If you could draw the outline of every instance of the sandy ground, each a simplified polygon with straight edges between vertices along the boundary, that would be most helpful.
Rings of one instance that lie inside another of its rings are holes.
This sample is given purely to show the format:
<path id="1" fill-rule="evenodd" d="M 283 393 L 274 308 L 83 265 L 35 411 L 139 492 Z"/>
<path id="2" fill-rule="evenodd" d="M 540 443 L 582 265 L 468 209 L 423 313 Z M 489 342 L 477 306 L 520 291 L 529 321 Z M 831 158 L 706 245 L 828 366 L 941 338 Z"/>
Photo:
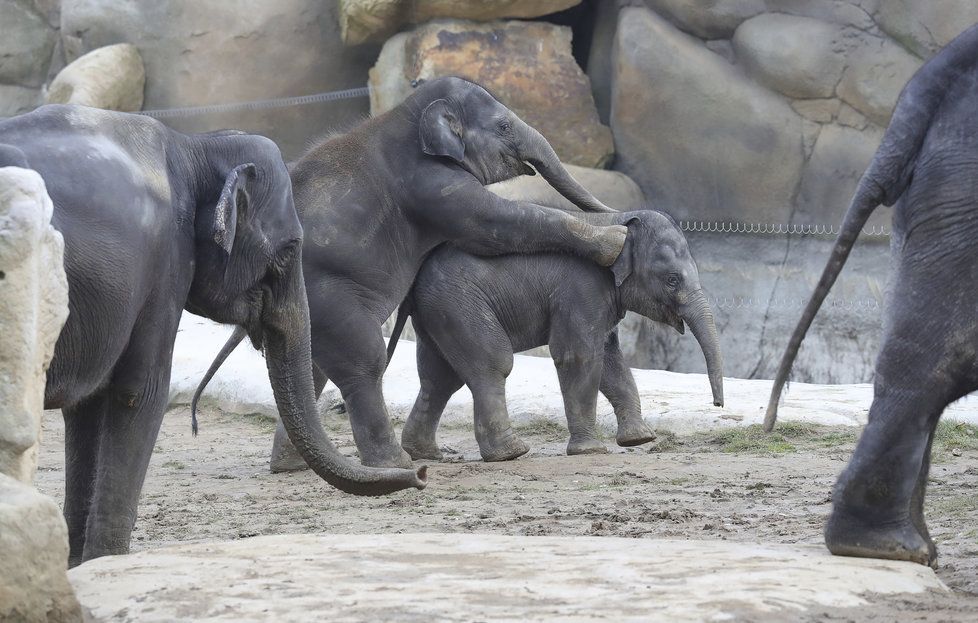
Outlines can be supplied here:
<path id="1" fill-rule="evenodd" d="M 166 414 L 142 496 L 131 549 L 138 551 L 178 542 L 234 539 L 257 535 L 324 532 L 331 533 L 468 532 L 520 535 L 608 535 L 639 538 L 695 538 L 770 543 L 820 543 L 832 483 L 853 449 L 853 429 L 820 427 L 795 432 L 781 443 L 711 432 L 682 437 L 664 436 L 653 446 L 625 450 L 610 444 L 613 454 L 582 457 L 563 457 L 566 430 L 547 422 L 525 425 L 520 433 L 534 450 L 515 462 L 488 464 L 479 461 L 471 428 L 456 424 L 440 430 L 440 442 L 450 453 L 446 462 L 431 464 L 429 486 L 424 492 L 408 491 L 381 498 L 361 498 L 340 494 L 309 472 L 270 474 L 266 466 L 274 424 L 265 418 L 203 413 L 200 437 L 191 436 L 188 411 L 181 408 Z M 940 551 L 939 577 L 955 592 L 886 600 L 886 605 L 854 610 L 811 612 L 807 620 L 887 621 L 891 620 L 972 621 L 978 609 L 978 450 L 937 448 L 928 494 L 927 519 Z M 59 413 L 46 413 L 37 487 L 60 502 L 63 496 L 63 426 Z M 350 455 L 354 450 L 348 424 L 338 415 L 326 421 L 333 439 Z"/>

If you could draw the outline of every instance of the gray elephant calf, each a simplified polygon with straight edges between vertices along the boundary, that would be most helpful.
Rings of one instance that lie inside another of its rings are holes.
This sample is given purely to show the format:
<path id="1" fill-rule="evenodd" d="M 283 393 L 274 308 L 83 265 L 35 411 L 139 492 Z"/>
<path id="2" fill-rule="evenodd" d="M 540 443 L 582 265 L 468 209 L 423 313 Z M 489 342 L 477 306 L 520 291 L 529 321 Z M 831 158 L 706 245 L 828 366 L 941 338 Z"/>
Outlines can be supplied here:
<path id="1" fill-rule="evenodd" d="M 441 459 L 434 434 L 448 399 L 465 383 L 474 397 L 475 434 L 484 461 L 511 460 L 529 451 L 512 427 L 506 409 L 505 382 L 512 368 L 514 352 L 548 344 L 557 368 L 570 434 L 568 455 L 607 451 L 596 435 L 596 401 L 599 390 L 609 399 L 618 418 L 618 445 L 637 445 L 655 438 L 642 419 L 636 385 L 619 349 L 616 327 L 628 309 L 684 332 L 684 321 L 689 324 L 706 357 L 714 404 L 723 406 L 722 359 L 712 313 L 701 290 L 697 270 L 682 232 L 667 215 L 649 210 L 617 214 L 580 214 L 594 225 L 625 224 L 629 231 L 625 247 L 610 270 L 572 255 L 557 253 L 478 257 L 448 245 L 437 250 L 426 261 L 400 311 L 387 351 L 390 357 L 408 315 L 412 316 L 417 338 L 417 364 L 422 387 L 402 433 L 402 447 L 415 459 Z"/>

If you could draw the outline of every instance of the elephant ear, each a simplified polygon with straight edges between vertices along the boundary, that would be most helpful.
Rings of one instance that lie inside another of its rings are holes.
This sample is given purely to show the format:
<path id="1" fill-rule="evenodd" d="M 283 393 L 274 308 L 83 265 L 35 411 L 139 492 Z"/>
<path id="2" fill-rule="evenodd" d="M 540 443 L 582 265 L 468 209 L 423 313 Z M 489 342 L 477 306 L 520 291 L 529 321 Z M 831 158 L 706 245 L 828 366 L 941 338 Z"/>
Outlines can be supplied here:
<path id="1" fill-rule="evenodd" d="M 462 126 L 460 120 L 452 110 L 447 100 L 439 99 L 430 103 L 422 112 L 420 124 L 420 138 L 423 152 L 428 155 L 448 157 L 461 164 L 464 158 L 465 146 L 462 137 Z"/>
<path id="2" fill-rule="evenodd" d="M 635 242 L 636 235 L 635 226 L 639 221 L 638 217 L 631 217 L 624 224 L 628 230 L 624 244 L 621 251 L 615 261 L 610 268 L 614 276 L 616 286 L 620 287 L 627 278 L 633 272 L 635 259 Z"/>
<path id="3" fill-rule="evenodd" d="M 250 194 L 249 189 L 254 182 L 257 174 L 256 164 L 251 163 L 239 165 L 229 172 L 220 197 L 215 207 L 214 221 L 212 236 L 213 240 L 229 255 L 232 249 L 239 219 L 245 216 L 248 212 L 250 204 Z"/>

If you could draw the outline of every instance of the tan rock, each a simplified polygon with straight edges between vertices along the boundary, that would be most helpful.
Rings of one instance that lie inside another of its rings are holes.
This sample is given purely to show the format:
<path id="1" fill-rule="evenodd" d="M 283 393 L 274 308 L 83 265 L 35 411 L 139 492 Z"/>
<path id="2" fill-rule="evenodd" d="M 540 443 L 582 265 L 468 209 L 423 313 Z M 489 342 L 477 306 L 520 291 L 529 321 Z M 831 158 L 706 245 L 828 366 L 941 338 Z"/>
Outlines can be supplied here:
<path id="1" fill-rule="evenodd" d="M 139 111 L 142 107 L 145 72 L 141 58 L 136 47 L 130 44 L 122 43 L 99 48 L 82 56 L 60 71 L 52 82 L 46 96 L 46 103 L 76 104 L 111 110 L 127 112 Z"/>
<path id="2" fill-rule="evenodd" d="M 978 3 L 973 0 L 886 0 L 881 2 L 874 16 L 881 29 L 917 55 L 923 58 L 930 57 L 968 27 L 978 22 Z"/>
<path id="3" fill-rule="evenodd" d="M 571 165 L 565 165 L 569 173 L 585 188 L 605 204 L 620 211 L 645 209 L 645 197 L 638 185 L 626 175 L 616 171 L 588 168 Z M 498 195 L 508 199 L 526 201 L 546 206 L 569 210 L 577 209 L 572 203 L 561 195 L 540 176 L 521 176 L 514 179 L 490 185 L 488 189 Z"/>
<path id="4" fill-rule="evenodd" d="M 562 161 L 586 167 L 603 167 L 610 161 L 614 150 L 610 130 L 600 123 L 588 81 L 571 54 L 571 29 L 541 22 L 501 21 L 486 23 L 452 20 L 432 22 L 393 37 L 385 44 L 376 65 L 370 70 L 371 114 L 376 115 L 395 107 L 411 92 L 411 81 L 454 75 L 481 84 L 549 140 Z"/>
<path id="5" fill-rule="evenodd" d="M 582 0 L 482 0 L 475 2 L 468 0 L 339 0 L 339 20 L 343 41 L 350 46 L 370 41 L 383 41 L 406 25 L 420 24 L 430 20 L 442 18 L 454 18 L 478 21 L 489 21 L 504 18 L 532 18 L 560 11 L 579 4 Z"/>
<path id="6" fill-rule="evenodd" d="M 765 11 L 765 0 L 644 0 L 647 6 L 676 25 L 679 29 L 703 39 L 722 39 L 729 38 L 743 21 Z"/>
<path id="7" fill-rule="evenodd" d="M 800 115 L 811 121 L 819 123 L 827 123 L 832 121 L 839 109 L 841 103 L 838 99 L 830 98 L 825 99 L 810 99 L 796 100 L 791 103 L 792 108 Z"/>
<path id="8" fill-rule="evenodd" d="M 63 268 L 63 238 L 50 224 L 53 208 L 41 177 L 34 171 L 12 167 L 0 168 L 0 328 L 0 421 L 0 472 L 26 483 L 33 482 L 47 367 L 60 331 L 67 317 L 67 282 Z"/>
<path id="9" fill-rule="evenodd" d="M 81 621 L 82 615 L 80 606 L 66 577 L 68 553 L 67 530 L 61 511 L 53 500 L 39 493 L 32 487 L 0 473 L 0 621 L 16 621 L 20 623 L 51 623 Z"/>

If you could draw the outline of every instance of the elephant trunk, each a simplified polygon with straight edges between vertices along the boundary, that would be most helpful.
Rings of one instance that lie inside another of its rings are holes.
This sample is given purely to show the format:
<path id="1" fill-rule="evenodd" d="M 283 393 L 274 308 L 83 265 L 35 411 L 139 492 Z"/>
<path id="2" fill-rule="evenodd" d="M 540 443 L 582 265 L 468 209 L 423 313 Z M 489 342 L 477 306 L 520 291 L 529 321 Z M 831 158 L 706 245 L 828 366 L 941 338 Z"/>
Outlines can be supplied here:
<path id="1" fill-rule="evenodd" d="M 524 160 L 530 163 L 553 188 L 579 208 L 587 212 L 618 212 L 600 201 L 576 181 L 564 167 L 549 142 L 535 129 L 517 118 L 515 122 L 522 139 L 521 154 Z"/>
<path id="2" fill-rule="evenodd" d="M 416 470 L 366 467 L 341 454 L 327 436 L 320 421 L 314 395 L 311 358 L 308 308 L 300 265 L 290 266 L 289 289 L 292 294 L 281 299 L 286 301 L 265 312 L 263 320 L 264 343 L 269 377 L 280 416 L 291 441 L 308 465 L 321 477 L 336 488 L 351 494 L 369 496 L 383 495 L 410 487 L 422 489 L 426 486 L 426 466 Z"/>
<path id="3" fill-rule="evenodd" d="M 713 396 L 713 405 L 722 407 L 724 403 L 723 392 L 723 365 L 718 336 L 712 311 L 702 290 L 696 290 L 683 308 L 681 314 L 700 346 L 706 361 L 708 374 Z"/>

